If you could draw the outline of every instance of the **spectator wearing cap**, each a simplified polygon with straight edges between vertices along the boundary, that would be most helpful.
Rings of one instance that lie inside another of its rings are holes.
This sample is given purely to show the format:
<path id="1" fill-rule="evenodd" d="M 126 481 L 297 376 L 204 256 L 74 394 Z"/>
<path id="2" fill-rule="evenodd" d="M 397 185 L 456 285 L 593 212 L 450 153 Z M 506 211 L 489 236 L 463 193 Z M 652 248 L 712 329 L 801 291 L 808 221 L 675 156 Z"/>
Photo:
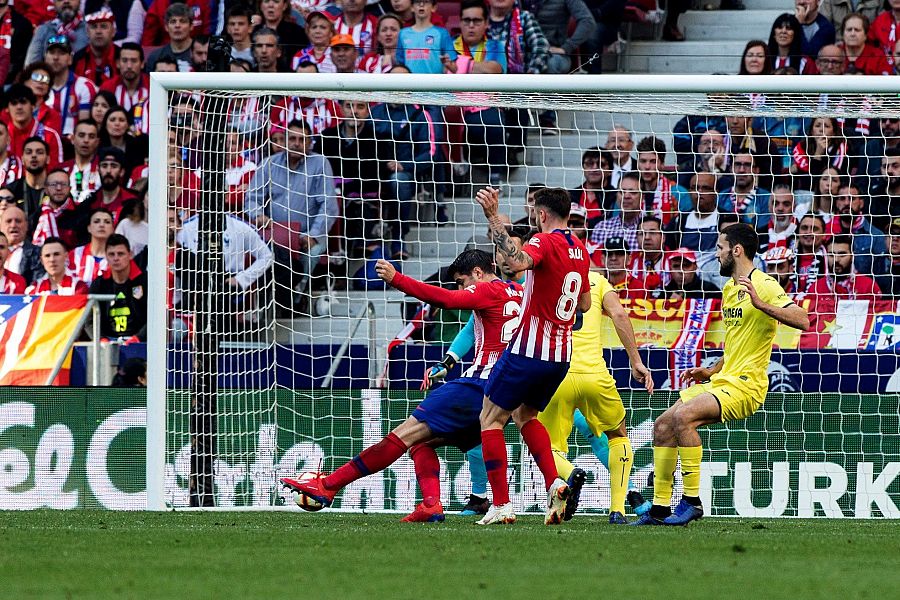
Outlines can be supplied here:
<path id="1" fill-rule="evenodd" d="M 374 50 L 377 31 L 377 19 L 373 14 L 369 14 L 365 11 L 367 4 L 366 0 L 343 0 L 341 4 L 342 11 L 335 21 L 335 30 L 337 35 L 346 34 L 351 35 L 357 48 L 358 55 L 362 56 Z"/>
<path id="2" fill-rule="evenodd" d="M 149 100 L 149 76 L 143 72 L 145 64 L 143 48 L 138 44 L 127 42 L 120 47 L 115 63 L 115 75 L 99 88 L 113 94 L 118 104 L 127 110 L 131 111 L 137 106 Z"/>
<path id="3" fill-rule="evenodd" d="M 89 214 L 96 209 L 103 208 L 110 212 L 113 218 L 113 227 L 119 222 L 119 215 L 126 201 L 135 198 L 135 194 L 123 187 L 122 185 L 126 172 L 125 167 L 126 161 L 124 152 L 120 149 L 115 147 L 103 147 L 98 153 L 100 184 L 100 189 L 91 194 L 85 201 L 78 205 L 76 221 L 76 233 L 80 236 L 80 241 L 84 239 L 83 227 L 86 225 Z"/>
<path id="4" fill-rule="evenodd" d="M 12 2 L 7 1 L 0 6 L 0 45 L 10 50 L 10 68 L 5 80 L 0 80 L 0 84 L 11 84 L 15 76 L 22 71 L 25 65 L 25 60 L 34 31 L 33 25 L 12 6 Z"/>
<path id="5" fill-rule="evenodd" d="M 189 39 L 195 35 L 210 34 L 211 21 L 210 14 L 211 3 L 207 0 L 188 0 L 171 2 L 171 0 L 153 0 L 147 11 L 140 43 L 145 47 L 152 47 L 170 44 L 174 38 L 170 25 L 171 15 L 176 13 L 170 11 L 172 7 L 180 6 L 177 10 L 177 14 L 182 15 L 186 20 L 187 30 L 184 34 Z M 178 35 L 182 35 L 180 30 Z"/>
<path id="6" fill-rule="evenodd" d="M 73 62 L 72 49 L 67 40 L 64 36 L 54 36 L 48 40 L 48 44 L 45 56 L 46 63 L 50 67 L 52 80 L 47 99 L 47 103 L 51 106 L 61 115 L 62 125 L 61 133 L 66 136 L 70 136 L 74 130 L 75 123 L 90 116 L 90 108 L 97 91 L 96 85 L 88 79 L 78 75 L 71 69 Z"/>
<path id="7" fill-rule="evenodd" d="M 282 55 L 287 59 L 294 56 L 297 52 L 306 47 L 309 43 L 306 33 L 302 27 L 292 20 L 291 13 L 292 9 L 290 0 L 258 0 L 258 13 L 262 16 L 260 28 L 264 27 L 276 31 L 281 45 Z"/>
<path id="8" fill-rule="evenodd" d="M 280 44 L 280 38 L 275 30 L 267 27 L 259 27 L 253 32 L 252 37 L 254 57 L 258 73 L 275 73 L 287 71 L 286 70 L 282 60 L 282 48 Z"/>
<path id="9" fill-rule="evenodd" d="M 33 136 L 41 139 L 47 144 L 49 164 L 51 168 L 63 160 L 62 140 L 58 131 L 43 124 L 34 118 L 34 111 L 36 103 L 36 97 L 33 91 L 23 84 L 13 84 L 6 93 L 8 108 L 0 114 L 0 119 L 6 123 L 9 134 L 9 150 L 14 156 L 23 157 L 25 141 Z"/>
<path id="10" fill-rule="evenodd" d="M 231 44 L 231 59 L 241 59 L 247 61 L 252 65 L 256 65 L 252 50 L 251 31 L 251 19 L 255 13 L 249 6 L 239 3 L 231 7 L 226 14 L 225 23 L 225 32 Z"/>
<path id="11" fill-rule="evenodd" d="M 158 0 L 152 5 L 154 18 L 148 13 L 147 27 L 144 31 L 142 46 L 146 47 L 164 44 L 151 52 L 147 58 L 145 67 L 149 71 L 154 71 L 159 60 L 163 58 L 175 61 L 180 72 L 187 72 L 191 70 L 192 25 L 194 18 L 191 8 L 187 5 L 179 2 L 169 5 L 167 0 Z M 164 21 L 168 39 L 167 44 L 157 33 L 157 28 L 155 24 L 151 25 L 151 21 L 155 22 L 155 17 L 159 12 L 160 5 L 168 5 L 164 10 Z M 153 41 L 148 42 L 148 35 Z"/>
<path id="12" fill-rule="evenodd" d="M 731 167 L 733 175 L 733 186 L 721 192 L 718 196 L 718 207 L 721 212 L 731 212 L 737 214 L 742 222 L 749 224 L 758 230 L 767 228 L 770 219 L 769 212 L 770 192 L 758 185 L 759 169 L 756 164 L 754 155 L 747 153 L 738 153 L 733 156 Z"/>
<path id="13" fill-rule="evenodd" d="M 852 239 L 855 270 L 866 275 L 879 275 L 887 272 L 889 265 L 885 236 L 883 232 L 874 227 L 865 216 L 865 199 L 858 184 L 854 182 L 846 182 L 841 184 L 835 204 L 838 215 L 829 222 L 829 234 L 834 235 L 847 235 Z"/>
<path id="14" fill-rule="evenodd" d="M 716 191 L 716 176 L 711 173 L 696 173 L 690 178 L 690 193 L 692 208 L 689 212 L 678 214 L 664 229 L 666 233 L 666 245 L 671 248 L 688 248 L 696 253 L 701 267 L 715 258 L 715 250 L 719 232 L 719 213 L 717 205 L 718 197 Z"/>
<path id="15" fill-rule="evenodd" d="M 670 301 L 681 301 L 687 299 L 721 299 L 721 290 L 712 283 L 701 278 L 698 273 L 698 262 L 697 253 L 692 249 L 681 247 L 669 253 L 667 258 L 670 281 L 664 288 L 665 298 Z"/>
<path id="16" fill-rule="evenodd" d="M 644 282 L 632 275 L 626 267 L 628 250 L 625 239 L 621 237 L 609 237 L 605 242 L 603 249 L 603 273 L 613 288 L 619 295 L 620 299 L 635 299 L 647 297 L 647 291 Z"/>
<path id="17" fill-rule="evenodd" d="M 641 221 L 644 215 L 643 200 L 640 188 L 640 175 L 636 172 L 631 172 L 622 176 L 618 193 L 618 214 L 598 222 L 591 235 L 591 241 L 605 248 L 606 240 L 612 237 L 623 238 L 629 250 L 638 250 L 637 237 L 637 232 Z"/>
<path id="18" fill-rule="evenodd" d="M 89 46 L 75 53 L 72 69 L 76 75 L 86 78 L 99 87 L 115 75 L 117 47 L 113 42 L 116 31 L 115 15 L 109 8 L 104 7 L 99 10 L 89 14 L 85 17 L 89 40 Z"/>
<path id="19" fill-rule="evenodd" d="M 26 65 L 38 61 L 44 56 L 48 46 L 48 40 L 52 37 L 62 36 L 68 39 L 72 49 L 77 52 L 89 45 L 87 29 L 80 12 L 80 4 L 78 0 L 52 0 L 56 15 L 55 18 L 37 27 L 30 43 L 25 61 Z"/>
<path id="20" fill-rule="evenodd" d="M 584 207 L 587 213 L 587 223 L 589 229 L 593 229 L 599 221 L 608 216 L 615 207 L 616 196 L 608 182 L 608 177 L 612 170 L 612 159 L 610 153 L 604 151 L 596 146 L 585 151 L 582 155 L 583 182 L 576 190 L 569 191 L 572 202 Z"/>
<path id="21" fill-rule="evenodd" d="M 795 15 L 802 26 L 804 37 L 802 51 L 806 56 L 818 56 L 820 49 L 824 46 L 835 42 L 835 29 L 830 20 L 819 12 L 819 0 L 795 0 Z"/>
<path id="22" fill-rule="evenodd" d="M 570 211 L 568 221 L 568 227 L 575 236 L 584 243 L 593 265 L 599 267 L 603 265 L 602 247 L 601 247 L 587 239 L 589 229 L 587 225 L 587 210 L 581 205 L 573 202 L 570 207 Z"/>
<path id="23" fill-rule="evenodd" d="M 147 9 L 145 0 L 82 0 L 84 14 L 93 14 L 105 8 L 111 11 L 115 19 L 115 34 L 114 39 L 117 45 L 129 42 L 140 44 L 146 19 Z"/>
<path id="24" fill-rule="evenodd" d="M 657 137 L 649 136 L 642 139 L 638 144 L 636 149 L 638 154 L 638 170 L 640 174 L 640 186 L 643 196 L 643 202 L 647 212 L 659 218 L 664 226 L 668 225 L 680 210 L 688 210 L 690 203 L 683 187 L 675 184 L 662 174 L 666 153 L 665 143 Z"/>
<path id="25" fill-rule="evenodd" d="M 664 243 L 661 221 L 656 216 L 645 216 L 641 221 L 637 236 L 639 250 L 631 252 L 627 267 L 630 274 L 636 278 L 642 280 L 646 289 L 651 291 L 663 288 L 669 281 L 666 262 Z"/>
<path id="26" fill-rule="evenodd" d="M 295 72 L 301 63 L 308 61 L 316 65 L 318 73 L 335 73 L 335 67 L 331 57 L 331 43 L 335 33 L 333 20 L 326 13 L 319 11 L 313 11 L 306 16 L 306 23 L 305 30 L 310 43 L 307 47 L 297 52 L 293 57 L 291 67 Z"/>
<path id="27" fill-rule="evenodd" d="M 798 286 L 795 268 L 795 258 L 794 251 L 790 248 L 783 246 L 776 246 L 767 250 L 764 256 L 764 260 L 766 267 L 766 273 L 776 279 L 786 293 L 793 298 L 801 291 Z"/>
<path id="28" fill-rule="evenodd" d="M 447 56 L 451 61 L 455 61 L 457 54 L 451 36 L 445 28 L 434 25 L 431 19 L 436 0 L 414 2 L 415 23 L 410 27 L 405 27 L 400 31 L 397 49 L 398 60 L 408 68 L 412 73 L 431 74 L 440 74 L 444 72 L 444 65 L 441 60 L 441 56 Z"/>
<path id="29" fill-rule="evenodd" d="M 331 59 L 337 73 L 357 73 L 358 51 L 352 36 L 348 34 L 337 34 L 332 37 L 330 44 L 331 50 Z"/>
<path id="30" fill-rule="evenodd" d="M 893 300 L 900 299 L 900 217 L 895 217 L 891 222 L 888 231 L 888 253 L 890 262 L 887 273 L 877 278 L 877 283 L 885 298 L 889 298 Z"/>

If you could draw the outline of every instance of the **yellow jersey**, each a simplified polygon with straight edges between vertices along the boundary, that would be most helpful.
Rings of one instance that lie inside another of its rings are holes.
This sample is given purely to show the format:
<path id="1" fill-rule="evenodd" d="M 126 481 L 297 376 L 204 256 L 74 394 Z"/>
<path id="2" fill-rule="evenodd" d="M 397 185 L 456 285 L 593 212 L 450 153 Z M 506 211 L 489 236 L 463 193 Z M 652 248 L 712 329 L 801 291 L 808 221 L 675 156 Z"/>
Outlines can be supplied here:
<path id="1" fill-rule="evenodd" d="M 592 302 L 590 310 L 582 314 L 573 327 L 572 342 L 572 358 L 569 371 L 577 373 L 596 373 L 608 370 L 604 359 L 601 333 L 603 314 L 603 299 L 608 292 L 616 293 L 614 289 L 607 279 L 595 271 L 589 271 L 588 275 Z"/>
<path id="2" fill-rule="evenodd" d="M 776 320 L 753 306 L 749 295 L 740 284 L 735 283 L 734 278 L 729 278 L 723 289 L 722 312 L 725 327 L 724 358 L 723 368 L 718 375 L 733 381 L 740 382 L 750 390 L 765 394 L 768 387 L 767 371 L 777 324 Z M 786 307 L 793 303 L 776 280 L 758 269 L 754 269 L 750 274 L 750 279 L 761 300 L 777 307 Z"/>

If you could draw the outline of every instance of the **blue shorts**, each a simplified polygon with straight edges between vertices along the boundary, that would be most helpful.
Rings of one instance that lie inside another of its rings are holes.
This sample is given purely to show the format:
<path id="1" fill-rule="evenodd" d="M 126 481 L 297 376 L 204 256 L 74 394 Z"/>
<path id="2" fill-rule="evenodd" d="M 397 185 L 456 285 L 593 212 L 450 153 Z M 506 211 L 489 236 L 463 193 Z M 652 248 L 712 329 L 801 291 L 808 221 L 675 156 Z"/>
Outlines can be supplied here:
<path id="1" fill-rule="evenodd" d="M 468 378 L 459 378 L 448 382 L 429 393 L 413 412 L 412 416 L 427 425 L 435 436 L 443 439 L 464 452 L 481 444 L 480 414 L 482 410 L 487 380 Z"/>
<path id="2" fill-rule="evenodd" d="M 569 362 L 552 362 L 518 355 L 505 350 L 491 371 L 486 390 L 486 394 L 493 403 L 508 411 L 512 411 L 524 404 L 541 411 L 545 409 L 568 372 Z"/>

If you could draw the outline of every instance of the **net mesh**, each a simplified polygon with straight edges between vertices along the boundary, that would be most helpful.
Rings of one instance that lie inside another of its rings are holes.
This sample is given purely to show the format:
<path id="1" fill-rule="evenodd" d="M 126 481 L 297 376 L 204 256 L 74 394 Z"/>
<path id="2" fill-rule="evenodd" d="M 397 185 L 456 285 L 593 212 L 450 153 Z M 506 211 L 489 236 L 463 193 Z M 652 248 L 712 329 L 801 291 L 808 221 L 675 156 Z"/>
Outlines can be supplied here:
<path id="1" fill-rule="evenodd" d="M 380 284 L 372 262 L 385 257 L 414 278 L 452 286 L 442 269 L 468 246 L 491 251 L 485 219 L 471 197 L 486 184 L 501 189 L 501 211 L 526 234 L 530 227 L 526 198 L 535 185 L 566 188 L 585 210 L 572 226 L 584 234 L 597 268 L 615 282 L 658 388 L 679 390 L 678 374 L 688 366 L 713 364 L 720 356 L 725 333 L 718 299 L 723 282 L 713 253 L 719 227 L 738 220 L 755 225 L 763 242 L 756 264 L 776 276 L 794 300 L 811 311 L 810 333 L 779 327 L 769 374 L 771 392 L 805 395 L 775 396 L 753 418 L 711 428 L 703 437 L 708 452 L 702 492 L 712 514 L 828 515 L 891 514 L 900 492 L 894 479 L 872 492 L 867 510 L 859 506 L 859 477 L 891 468 L 900 451 L 889 400 L 873 404 L 853 394 L 897 391 L 890 374 L 897 370 L 894 331 L 900 239 L 889 234 L 898 209 L 900 159 L 892 155 L 900 140 L 898 94 L 594 94 L 459 92 L 315 92 L 299 89 L 287 96 L 266 91 L 169 91 L 167 112 L 169 241 L 166 501 L 171 505 L 268 506 L 286 502 L 276 479 L 303 471 L 332 471 L 403 421 L 423 396 L 418 388 L 426 369 L 440 360 L 470 314 L 432 308 Z M 635 457 L 632 485 L 645 493 L 652 468 L 652 420 L 674 400 L 674 393 L 632 394 L 627 360 L 612 325 L 605 321 L 603 339 L 608 363 L 623 394 Z M 413 464 L 406 456 L 383 473 L 354 482 L 337 498 L 342 509 L 410 510 L 417 500 Z M 581 506 L 603 512 L 609 505 L 608 473 L 580 432 L 568 439 L 572 462 L 590 473 Z M 541 475 L 511 429 L 511 478 L 517 510 L 541 511 Z M 444 507 L 458 509 L 471 493 L 468 464 L 457 449 L 441 450 Z M 828 249 L 850 235 L 850 259 Z M 703 323 L 701 330 L 686 335 L 693 318 Z M 659 222 L 641 226 L 641 215 L 657 216 Z M 607 260 L 622 245 L 626 260 Z"/>

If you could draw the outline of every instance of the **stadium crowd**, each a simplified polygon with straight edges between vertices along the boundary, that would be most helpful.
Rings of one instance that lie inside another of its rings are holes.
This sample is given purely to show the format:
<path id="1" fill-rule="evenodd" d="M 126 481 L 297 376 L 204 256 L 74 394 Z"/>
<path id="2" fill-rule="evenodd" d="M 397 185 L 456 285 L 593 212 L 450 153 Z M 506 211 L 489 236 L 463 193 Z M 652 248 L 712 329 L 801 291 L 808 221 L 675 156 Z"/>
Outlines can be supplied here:
<path id="1" fill-rule="evenodd" d="M 148 125 L 149 71 L 203 71 L 211 34 L 225 34 L 232 45 L 232 72 L 405 73 L 537 73 L 600 72 L 594 55 L 616 39 L 624 2 L 469 0 L 437 3 L 430 0 L 304 2 L 261 0 L 257 3 L 153 0 L 66 0 L 17 4 L 0 0 L 0 73 L 5 80 L 0 117 L 0 284 L 5 293 L 76 293 L 126 290 L 126 299 L 107 307 L 104 336 L 143 338 L 146 324 Z M 900 119 L 686 116 L 674 126 L 672 148 L 657 136 L 638 137 L 622 125 L 611 128 L 604 143 L 583 153 L 584 183 L 572 192 L 571 226 L 587 240 L 594 261 L 626 299 L 719 298 L 722 282 L 713 259 L 718 230 L 736 220 L 752 224 L 765 239 L 757 264 L 776 276 L 790 295 L 833 306 L 838 298 L 895 299 L 900 295 Z M 521 163 L 529 129 L 557 135 L 556 113 L 545 111 L 531 129 L 527 110 L 469 107 L 462 109 L 296 97 L 274 98 L 270 111 L 263 98 L 234 96 L 227 115 L 227 287 L 240 295 L 239 319 L 252 319 L 253 291 L 274 277 L 277 305 L 288 315 L 316 310 L 303 302 L 314 285 L 328 288 L 334 281 L 319 277 L 329 256 L 406 258 L 405 240 L 422 195 L 433 197 L 433 225 L 447 223 L 451 218 L 441 201 L 454 178 L 482 164 L 491 184 L 498 185 Z M 776 18 L 768 41 L 749 41 L 738 69 L 741 74 L 894 74 L 900 0 L 891 0 L 886 11 L 865 0 L 852 13 L 844 1 L 796 0 L 796 10 Z M 170 260 L 174 276 L 192 268 L 196 255 L 203 117 L 200 97 L 185 93 L 172 99 L 168 160 Z M 171 296 L 172 309 L 190 312 L 192 289 Z M 667 39 L 681 39 L 674 2 L 665 29 Z M 767 102 L 762 95 L 749 99 L 754 108 Z M 341 285 L 359 284 L 349 275 Z M 722 7 L 742 9 L 740 1 Z"/>

